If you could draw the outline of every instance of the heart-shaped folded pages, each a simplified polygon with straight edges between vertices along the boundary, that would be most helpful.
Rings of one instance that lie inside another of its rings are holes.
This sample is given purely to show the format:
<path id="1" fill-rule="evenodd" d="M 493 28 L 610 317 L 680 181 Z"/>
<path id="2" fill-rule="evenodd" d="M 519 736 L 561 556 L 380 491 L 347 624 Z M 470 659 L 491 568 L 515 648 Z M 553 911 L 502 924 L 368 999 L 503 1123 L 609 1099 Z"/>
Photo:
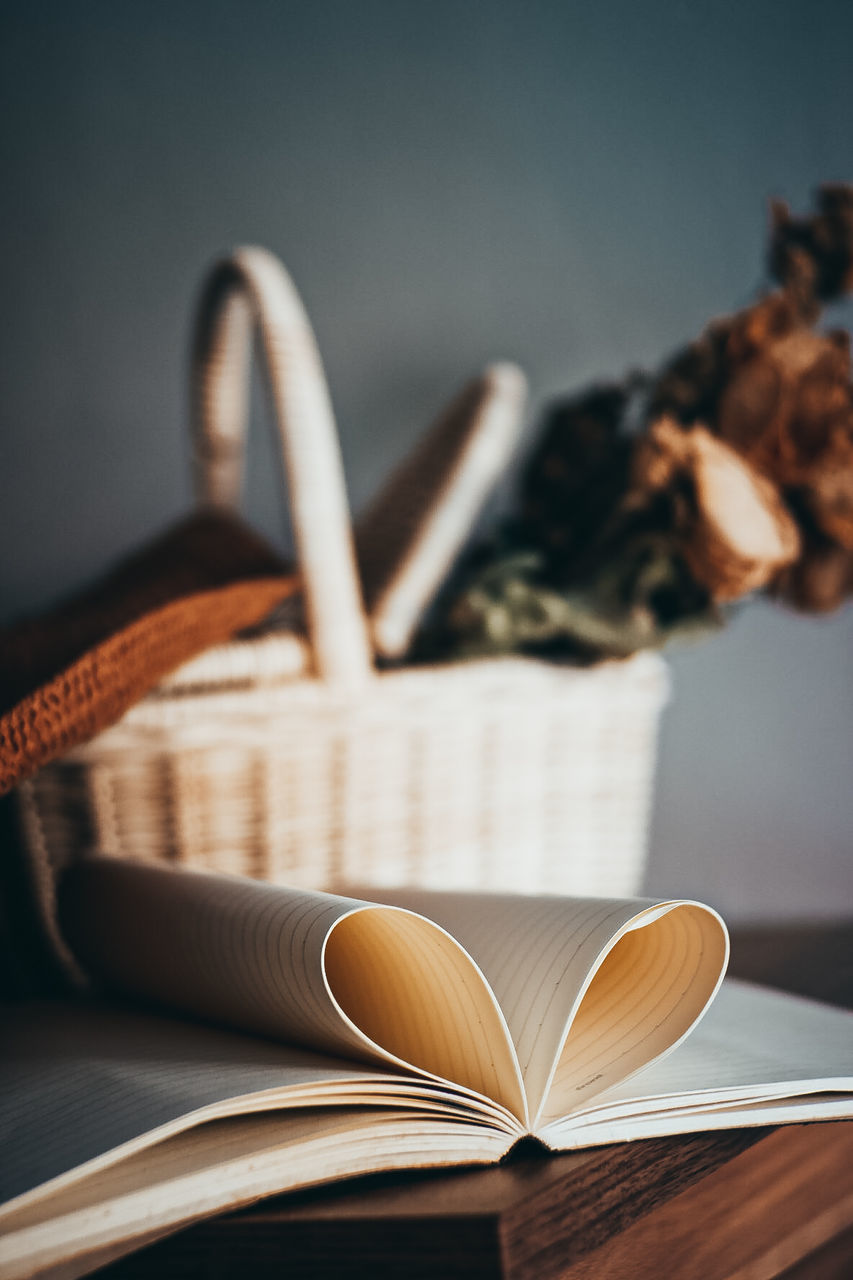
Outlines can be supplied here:
<path id="1" fill-rule="evenodd" d="M 63 884 L 61 916 L 69 941 L 83 967 L 111 985 L 210 1019 L 342 1056 L 413 1069 L 478 1092 L 532 1128 L 556 1115 L 565 1115 L 675 1046 L 706 1009 L 722 977 L 729 947 L 725 927 L 715 912 L 696 903 L 520 897 L 402 890 L 383 894 L 380 906 L 354 898 L 286 888 L 244 879 L 101 859 L 73 867 Z"/>
<path id="2" fill-rule="evenodd" d="M 728 935 L 722 919 L 711 909 L 695 902 L 522 896 L 400 889 L 372 891 L 374 898 L 418 912 L 441 925 L 464 947 L 486 979 L 505 1018 L 519 1061 L 533 1129 L 552 1115 L 564 1115 L 616 1081 L 620 1081 L 674 1047 L 703 1014 L 719 986 L 728 961 Z"/>

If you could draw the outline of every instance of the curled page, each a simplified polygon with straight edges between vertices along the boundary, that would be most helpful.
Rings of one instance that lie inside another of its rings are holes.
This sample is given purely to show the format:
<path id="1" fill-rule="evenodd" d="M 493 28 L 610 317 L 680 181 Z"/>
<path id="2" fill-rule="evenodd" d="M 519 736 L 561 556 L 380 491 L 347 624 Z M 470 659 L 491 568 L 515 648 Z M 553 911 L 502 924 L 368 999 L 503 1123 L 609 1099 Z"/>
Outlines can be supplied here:
<path id="1" fill-rule="evenodd" d="M 250 880 L 100 859 L 79 863 L 64 881 L 60 909 L 64 932 L 79 961 L 89 973 L 112 988 L 218 1022 L 346 1057 L 385 1063 L 444 1079 L 490 1098 L 526 1125 L 528 1118 L 518 1062 L 503 1015 L 485 978 L 463 948 L 442 927 L 407 910 L 322 893 L 287 889 Z"/>
<path id="2" fill-rule="evenodd" d="M 677 1045 L 707 1010 L 722 979 L 728 961 L 728 934 L 722 919 L 711 908 L 689 901 L 618 900 L 400 890 L 375 890 L 377 899 L 419 912 L 442 925 L 463 946 L 485 976 L 506 1019 L 519 1059 L 533 1128 L 582 1104 L 590 1097 L 634 1073 Z"/>

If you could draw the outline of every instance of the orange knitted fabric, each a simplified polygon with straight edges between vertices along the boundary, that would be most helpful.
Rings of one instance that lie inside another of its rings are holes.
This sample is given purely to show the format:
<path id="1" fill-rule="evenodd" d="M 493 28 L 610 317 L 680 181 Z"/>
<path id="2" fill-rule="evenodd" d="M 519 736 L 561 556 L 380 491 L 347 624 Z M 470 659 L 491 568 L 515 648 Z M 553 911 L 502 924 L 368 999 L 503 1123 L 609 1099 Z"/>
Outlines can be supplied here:
<path id="1" fill-rule="evenodd" d="M 0 633 L 0 795 L 52 759 L 110 725 L 170 671 L 194 655 L 261 621 L 278 603 L 298 589 L 299 580 L 262 539 L 231 515 L 206 511 L 184 522 L 126 561 L 93 588 L 38 619 L 19 623 Z"/>

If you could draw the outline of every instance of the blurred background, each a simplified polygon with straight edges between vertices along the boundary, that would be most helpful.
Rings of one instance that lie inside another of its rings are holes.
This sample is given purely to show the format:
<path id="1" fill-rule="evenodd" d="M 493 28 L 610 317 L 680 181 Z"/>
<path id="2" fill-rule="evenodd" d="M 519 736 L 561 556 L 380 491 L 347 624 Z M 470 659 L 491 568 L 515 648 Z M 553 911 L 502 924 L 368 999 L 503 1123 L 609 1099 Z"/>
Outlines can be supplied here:
<path id="1" fill-rule="evenodd" d="M 287 262 L 314 322 L 336 406 L 353 506 L 358 508 L 456 387 L 488 361 L 505 357 L 521 363 L 531 381 L 531 429 L 546 398 L 637 365 L 654 366 L 714 316 L 748 302 L 762 281 L 767 198 L 777 194 L 804 212 L 819 181 L 853 179 L 848 87 L 853 8 L 844 0 L 682 3 L 400 0 L 89 2 L 5 3 L 0 8 L 1 157 L 4 193 L 0 208 L 0 622 L 47 604 L 183 513 L 190 501 L 186 381 L 189 324 L 198 280 L 211 259 L 239 241 L 265 244 Z M 664 717 L 647 890 L 703 898 L 732 918 L 848 914 L 853 903 L 853 612 L 804 619 L 762 602 L 747 607 L 720 636 L 671 656 L 674 697 Z M 279 543 L 285 536 L 273 446 L 259 413 L 250 456 L 247 513 Z M 831 318 L 850 326 L 849 306 Z"/>

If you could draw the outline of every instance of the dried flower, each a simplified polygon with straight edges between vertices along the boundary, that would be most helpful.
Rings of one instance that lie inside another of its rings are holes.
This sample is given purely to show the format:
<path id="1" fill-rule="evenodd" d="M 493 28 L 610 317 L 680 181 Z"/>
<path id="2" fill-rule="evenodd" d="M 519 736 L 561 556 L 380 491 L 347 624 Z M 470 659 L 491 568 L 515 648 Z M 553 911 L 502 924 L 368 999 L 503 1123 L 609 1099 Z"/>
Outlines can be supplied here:
<path id="1" fill-rule="evenodd" d="M 526 545 L 541 549 L 557 579 L 574 574 L 592 543 L 601 539 L 602 531 L 625 492 L 630 466 L 630 442 L 619 433 L 629 396 L 629 387 L 617 384 L 604 384 L 592 388 L 581 396 L 556 402 L 549 412 L 544 431 L 522 477 L 519 499 L 519 539 Z"/>
<path id="2" fill-rule="evenodd" d="M 789 292 L 826 302 L 835 300 L 853 290 L 853 187 L 846 184 L 827 184 L 818 189 L 816 214 L 799 219 L 792 217 L 787 205 L 781 201 L 771 202 L 771 233 L 768 257 L 770 272 Z"/>
<path id="3" fill-rule="evenodd" d="M 674 509 L 675 534 L 684 559 L 696 579 L 714 602 L 727 602 L 765 586 L 778 571 L 793 562 L 801 546 L 796 524 L 785 507 L 778 489 L 733 450 L 700 425 L 684 430 L 670 419 L 660 418 L 639 442 L 633 465 L 633 484 L 639 489 L 667 488 L 683 496 Z"/>
<path id="4" fill-rule="evenodd" d="M 812 474 L 824 468 L 826 455 L 837 451 L 839 439 L 853 439 L 853 393 L 848 335 L 841 333 L 822 335 L 801 327 L 771 341 L 754 354 L 732 364 L 731 375 L 720 396 L 716 429 L 719 435 L 775 481 L 785 487 L 808 486 Z"/>
<path id="5" fill-rule="evenodd" d="M 494 545 L 458 572 L 447 618 L 450 640 L 475 649 L 519 649 L 565 656 L 630 652 L 682 631 L 713 624 L 716 608 L 762 588 L 801 609 L 827 610 L 853 592 L 853 389 L 849 335 L 815 328 L 823 304 L 853 290 L 853 185 L 821 187 L 813 215 L 795 219 L 783 203 L 773 203 L 768 263 L 779 287 L 738 313 L 713 321 L 699 337 L 669 359 L 655 377 L 635 374 L 553 405 L 521 480 L 516 512 Z"/>

